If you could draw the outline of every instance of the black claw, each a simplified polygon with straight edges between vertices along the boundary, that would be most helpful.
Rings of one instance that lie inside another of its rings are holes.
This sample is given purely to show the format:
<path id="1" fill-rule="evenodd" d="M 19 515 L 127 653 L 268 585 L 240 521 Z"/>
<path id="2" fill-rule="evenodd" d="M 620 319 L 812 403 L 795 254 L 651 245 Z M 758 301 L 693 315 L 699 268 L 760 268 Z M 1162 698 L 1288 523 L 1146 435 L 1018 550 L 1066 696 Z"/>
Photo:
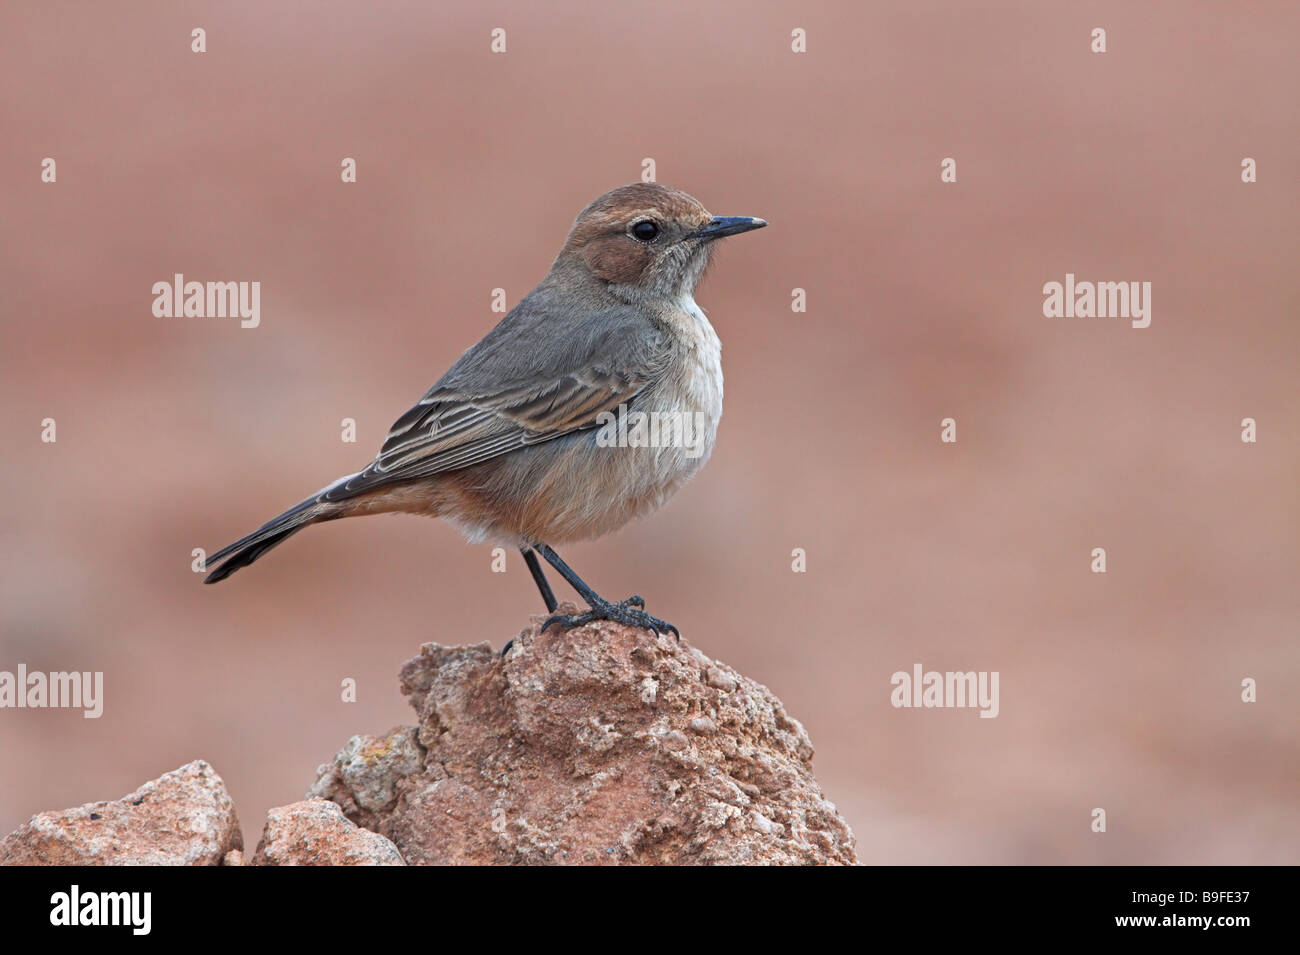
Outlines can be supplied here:
<path id="1" fill-rule="evenodd" d="M 553 615 L 547 618 L 540 629 L 544 631 L 554 624 L 558 624 L 567 630 L 597 620 L 607 620 L 625 625 L 651 630 L 658 635 L 673 634 L 680 641 L 680 634 L 675 626 L 649 614 L 644 611 L 644 599 L 638 596 L 634 596 L 617 604 L 601 601 L 585 612 L 577 615 Z"/>
<path id="2" fill-rule="evenodd" d="M 513 647 L 514 640 L 509 640 L 505 645 L 500 653 L 500 657 L 505 657 L 509 651 Z"/>
<path id="3" fill-rule="evenodd" d="M 595 619 L 590 613 L 575 615 L 569 615 L 555 614 L 548 617 L 543 623 L 541 627 L 541 631 L 545 631 L 554 624 L 558 624 L 565 630 L 580 626 Z"/>

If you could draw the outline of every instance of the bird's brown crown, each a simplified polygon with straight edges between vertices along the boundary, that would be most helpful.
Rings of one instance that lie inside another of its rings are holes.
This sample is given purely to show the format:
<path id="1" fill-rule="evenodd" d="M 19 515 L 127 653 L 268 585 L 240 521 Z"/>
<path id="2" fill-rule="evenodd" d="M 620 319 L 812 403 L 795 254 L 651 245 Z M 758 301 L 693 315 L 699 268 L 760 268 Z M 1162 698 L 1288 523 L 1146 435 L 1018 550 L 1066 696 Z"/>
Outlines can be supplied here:
<path id="1" fill-rule="evenodd" d="M 561 257 L 578 257 L 595 276 L 603 281 L 632 286 L 660 285 L 669 288 L 676 284 L 679 274 L 696 255 L 708 257 L 703 245 L 692 240 L 692 235 L 709 224 L 712 217 L 700 202 L 684 192 L 655 183 L 633 183 L 612 190 L 594 200 L 578 215 L 566 242 Z"/>

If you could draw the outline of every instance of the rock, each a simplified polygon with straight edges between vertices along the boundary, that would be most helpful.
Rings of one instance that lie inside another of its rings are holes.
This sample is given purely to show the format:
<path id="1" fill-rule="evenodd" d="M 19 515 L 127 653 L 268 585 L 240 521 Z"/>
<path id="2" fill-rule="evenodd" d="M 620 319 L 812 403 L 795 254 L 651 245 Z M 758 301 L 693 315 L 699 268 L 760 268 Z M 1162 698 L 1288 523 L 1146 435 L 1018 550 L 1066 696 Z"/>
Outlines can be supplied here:
<path id="1" fill-rule="evenodd" d="M 199 759 L 164 775 L 117 801 L 90 803 L 74 809 L 40 813 L 0 841 L 0 865 L 219 865 L 230 851 L 243 849 L 241 832 L 232 801 L 223 782 L 210 765 Z"/>
<path id="2" fill-rule="evenodd" d="M 460 648 L 428 644 L 401 669 L 401 688 L 418 715 L 419 726 L 398 728 L 381 737 L 354 737 L 320 774 L 309 795 L 329 798 L 355 823 L 386 836 L 409 864 L 855 864 L 854 837 L 832 803 L 825 799 L 812 773 L 813 748 L 805 731 L 769 690 L 673 638 L 606 622 L 538 633 L 539 617 L 502 658 L 486 644 Z"/>
<path id="3" fill-rule="evenodd" d="M 338 804 L 320 799 L 309 800 L 270 810 L 261 840 L 250 865 L 362 865 L 395 866 L 405 865 L 403 858 L 391 841 L 377 833 L 360 828 L 346 818 Z"/>
<path id="4" fill-rule="evenodd" d="M 812 776 L 812 742 L 771 691 L 671 637 L 606 622 L 541 633 L 539 616 L 502 657 L 485 644 L 460 648 L 428 644 L 400 670 L 401 689 L 417 713 L 418 725 L 397 727 L 380 736 L 354 736 L 319 774 L 305 801 L 270 810 L 256 854 L 245 860 L 238 820 L 222 779 L 201 759 L 165 775 L 120 800 L 38 815 L 0 842 L 0 864 L 226 865 L 595 864 L 854 864 L 854 836 Z"/>
<path id="5" fill-rule="evenodd" d="M 341 804 L 350 817 L 373 819 L 373 814 L 389 808 L 397 799 L 396 787 L 398 780 L 417 772 L 423 767 L 425 754 L 417 739 L 417 731 L 411 727 L 397 727 L 383 737 L 354 736 L 336 757 L 334 763 L 317 767 L 318 781 L 307 794 L 308 798 L 328 798 L 327 793 L 339 792 Z"/>

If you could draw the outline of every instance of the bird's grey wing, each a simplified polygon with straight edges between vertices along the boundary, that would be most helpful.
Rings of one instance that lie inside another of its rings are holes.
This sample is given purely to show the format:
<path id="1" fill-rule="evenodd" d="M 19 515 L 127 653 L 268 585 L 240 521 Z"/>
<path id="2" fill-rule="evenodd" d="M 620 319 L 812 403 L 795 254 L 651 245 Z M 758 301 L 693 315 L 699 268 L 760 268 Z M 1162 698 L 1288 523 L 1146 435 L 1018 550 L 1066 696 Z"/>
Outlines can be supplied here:
<path id="1" fill-rule="evenodd" d="M 502 454 L 597 425 L 599 415 L 631 400 L 663 372 L 670 350 L 668 335 L 640 311 L 626 307 L 593 313 L 577 319 L 527 308 L 527 299 L 480 342 L 468 351 L 416 405 L 394 423 L 378 456 L 364 471 L 323 493 L 322 500 L 340 500 L 384 486 L 472 466 Z"/>

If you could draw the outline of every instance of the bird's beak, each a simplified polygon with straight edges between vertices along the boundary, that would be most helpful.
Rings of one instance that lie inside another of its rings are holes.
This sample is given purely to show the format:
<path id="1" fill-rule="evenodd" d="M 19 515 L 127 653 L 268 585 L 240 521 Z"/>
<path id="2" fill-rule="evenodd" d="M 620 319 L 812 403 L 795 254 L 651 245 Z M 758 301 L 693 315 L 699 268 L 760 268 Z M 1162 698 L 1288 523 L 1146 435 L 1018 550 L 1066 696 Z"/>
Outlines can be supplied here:
<path id="1" fill-rule="evenodd" d="M 758 218 L 739 216 L 741 217 L 714 217 L 708 225 L 692 234 L 691 237 L 708 241 L 745 232 L 764 227 L 768 224 L 765 220 Z"/>

